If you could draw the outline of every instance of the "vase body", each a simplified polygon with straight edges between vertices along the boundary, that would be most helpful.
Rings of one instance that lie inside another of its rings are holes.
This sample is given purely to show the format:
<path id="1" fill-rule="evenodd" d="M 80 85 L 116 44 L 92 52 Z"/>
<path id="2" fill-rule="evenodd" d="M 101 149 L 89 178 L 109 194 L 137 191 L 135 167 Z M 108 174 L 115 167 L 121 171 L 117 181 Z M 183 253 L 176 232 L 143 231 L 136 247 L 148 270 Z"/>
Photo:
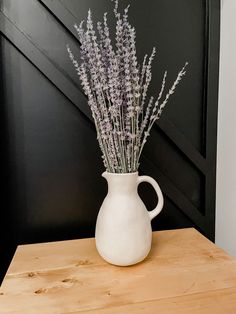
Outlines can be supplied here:
<path id="1" fill-rule="evenodd" d="M 155 180 L 147 176 L 138 176 L 138 173 L 117 174 L 105 172 L 103 174 L 108 183 L 108 192 L 100 209 L 97 219 L 95 235 L 96 245 L 99 254 L 108 262 L 115 265 L 124 266 L 135 264 L 143 260 L 148 254 L 151 248 L 152 235 L 151 220 L 162 210 L 163 204 L 163 197 L 160 189 Z M 145 181 L 151 183 L 158 195 L 158 206 L 153 210 L 148 212 L 138 193 L 138 184 Z"/>

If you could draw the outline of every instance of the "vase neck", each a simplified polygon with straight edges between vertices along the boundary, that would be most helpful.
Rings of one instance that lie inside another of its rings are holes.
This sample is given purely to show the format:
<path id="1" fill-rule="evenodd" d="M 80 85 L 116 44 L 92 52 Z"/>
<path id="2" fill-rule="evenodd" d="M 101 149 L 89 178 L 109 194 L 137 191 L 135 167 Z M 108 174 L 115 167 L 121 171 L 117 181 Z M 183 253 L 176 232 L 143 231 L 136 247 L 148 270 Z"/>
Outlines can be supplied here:
<path id="1" fill-rule="evenodd" d="M 132 173 L 127 173 L 119 174 L 104 172 L 102 176 L 107 180 L 108 184 L 108 193 L 133 193 L 137 192 L 137 184 L 138 172 Z"/>

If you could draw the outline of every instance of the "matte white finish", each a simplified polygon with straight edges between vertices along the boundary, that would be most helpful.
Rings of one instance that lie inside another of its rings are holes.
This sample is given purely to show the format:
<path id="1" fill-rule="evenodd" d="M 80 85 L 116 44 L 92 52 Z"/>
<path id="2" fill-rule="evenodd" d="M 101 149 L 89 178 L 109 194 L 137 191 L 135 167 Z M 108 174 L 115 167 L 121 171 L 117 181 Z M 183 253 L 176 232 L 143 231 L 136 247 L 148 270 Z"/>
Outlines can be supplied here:
<path id="1" fill-rule="evenodd" d="M 151 247 L 152 235 L 151 220 L 160 213 L 163 207 L 163 196 L 158 184 L 154 179 L 148 176 L 138 176 L 138 173 L 116 174 L 104 172 L 102 176 L 108 181 L 108 193 L 100 209 L 97 219 L 95 235 L 96 245 L 99 254 L 109 263 L 121 266 L 126 266 L 138 263 L 144 259 L 148 254 Z M 158 203 L 155 209 L 148 212 L 145 206 L 138 194 L 137 190 L 138 186 L 141 182 L 148 182 L 152 185 L 156 192 L 158 197 Z"/>
<path id="2" fill-rule="evenodd" d="M 219 99 L 218 122 L 217 167 L 216 204 L 216 243 L 227 251 L 236 258 L 236 0 L 225 0 L 222 2 L 221 19 L 221 38 L 220 61 Z"/>

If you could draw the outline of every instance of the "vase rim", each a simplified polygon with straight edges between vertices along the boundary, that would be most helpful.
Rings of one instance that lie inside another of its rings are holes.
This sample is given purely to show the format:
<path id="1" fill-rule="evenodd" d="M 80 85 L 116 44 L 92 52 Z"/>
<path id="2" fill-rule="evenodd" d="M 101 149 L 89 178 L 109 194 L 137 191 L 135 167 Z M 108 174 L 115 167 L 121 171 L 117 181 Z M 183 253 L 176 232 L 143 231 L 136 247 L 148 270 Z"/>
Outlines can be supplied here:
<path id="1" fill-rule="evenodd" d="M 102 176 L 107 175 L 105 174 L 109 175 L 124 176 L 124 175 L 127 176 L 138 175 L 138 171 L 132 172 L 117 173 L 115 173 L 106 171 L 104 172 L 103 172 Z"/>

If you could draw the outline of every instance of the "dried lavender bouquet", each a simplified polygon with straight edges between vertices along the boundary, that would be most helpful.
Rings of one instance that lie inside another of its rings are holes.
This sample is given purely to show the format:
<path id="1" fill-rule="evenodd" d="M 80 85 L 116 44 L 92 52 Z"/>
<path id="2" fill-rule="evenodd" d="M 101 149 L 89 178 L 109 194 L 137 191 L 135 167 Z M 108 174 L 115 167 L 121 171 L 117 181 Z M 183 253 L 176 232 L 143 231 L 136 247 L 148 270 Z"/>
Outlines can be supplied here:
<path id="1" fill-rule="evenodd" d="M 129 5 L 124 11 L 122 15 L 118 10 L 118 0 L 115 0 L 114 13 L 116 20 L 116 26 L 115 47 L 113 47 L 111 39 L 110 32 L 107 22 L 107 12 L 103 17 L 103 22 L 98 22 L 95 29 L 90 9 L 88 13 L 86 28 L 84 28 L 84 21 L 81 22 L 79 26 L 75 25 L 81 45 L 81 64 L 77 61 L 69 46 L 67 48 L 70 58 L 80 78 L 83 89 L 88 98 L 88 104 L 90 107 L 95 124 L 97 133 L 97 137 L 102 153 L 102 157 L 106 171 L 114 173 L 127 173 L 136 172 L 139 166 L 141 153 L 149 135 L 154 122 L 159 119 L 163 110 L 169 98 L 174 92 L 185 73 L 187 62 L 178 74 L 176 79 L 172 86 L 163 97 L 165 87 L 167 72 L 164 73 L 162 84 L 158 97 L 155 100 L 152 95 L 147 102 L 147 92 L 152 78 L 151 67 L 156 51 L 154 47 L 151 56 L 145 55 L 142 64 L 138 64 L 136 52 L 136 32 L 134 27 L 132 27 L 128 21 L 128 13 Z"/>

